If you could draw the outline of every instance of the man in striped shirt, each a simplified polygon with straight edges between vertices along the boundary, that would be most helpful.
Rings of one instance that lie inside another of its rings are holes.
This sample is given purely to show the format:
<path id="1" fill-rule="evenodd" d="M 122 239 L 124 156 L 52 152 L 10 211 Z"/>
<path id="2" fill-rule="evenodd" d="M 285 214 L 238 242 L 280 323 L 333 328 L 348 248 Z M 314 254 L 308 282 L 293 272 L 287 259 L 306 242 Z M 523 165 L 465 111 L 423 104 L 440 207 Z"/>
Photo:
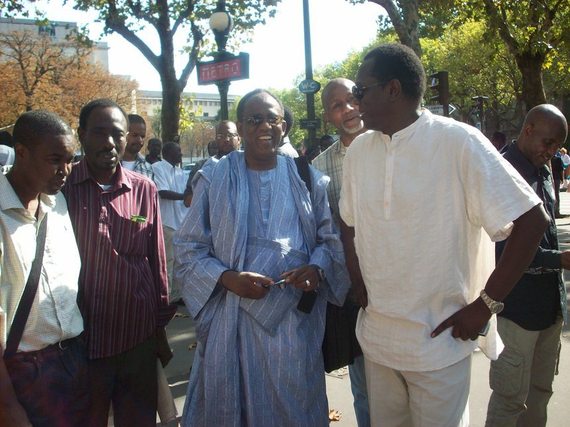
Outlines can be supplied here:
<path id="1" fill-rule="evenodd" d="M 87 104 L 81 109 L 78 134 L 85 153 L 84 159 L 75 166 L 64 189 L 82 260 L 82 267 L 79 280 L 79 306 L 84 317 L 90 364 L 93 371 L 93 409 L 91 419 L 96 426 L 107 426 L 109 403 L 113 404 L 115 426 L 155 426 L 157 398 L 157 336 L 162 333 L 169 318 L 166 265 L 157 189 L 151 181 L 121 167 L 119 160 L 125 148 L 128 122 L 126 114 L 114 101 L 99 99 Z"/>

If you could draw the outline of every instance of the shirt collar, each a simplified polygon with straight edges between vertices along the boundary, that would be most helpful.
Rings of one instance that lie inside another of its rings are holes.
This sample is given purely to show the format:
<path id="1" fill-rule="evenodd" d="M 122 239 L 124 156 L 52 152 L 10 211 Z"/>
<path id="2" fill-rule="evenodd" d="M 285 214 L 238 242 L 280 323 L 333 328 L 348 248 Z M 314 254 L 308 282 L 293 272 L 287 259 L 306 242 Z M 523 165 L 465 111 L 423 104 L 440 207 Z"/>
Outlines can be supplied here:
<path id="1" fill-rule="evenodd" d="M 81 161 L 73 166 L 74 172 L 68 178 L 68 183 L 73 185 L 82 183 L 88 180 L 91 180 L 98 185 L 97 181 L 93 178 L 88 168 L 86 159 L 82 159 Z M 132 189 L 132 183 L 130 177 L 124 173 L 124 170 L 119 162 L 116 167 L 116 171 L 114 177 L 113 176 L 112 190 L 123 188 Z"/>
<path id="2" fill-rule="evenodd" d="M 419 117 L 412 123 L 406 127 L 396 132 L 392 135 L 392 139 L 397 138 L 406 138 L 415 132 L 418 127 L 426 123 L 432 118 L 432 113 L 428 110 L 424 109 Z"/>
<path id="3" fill-rule="evenodd" d="M 535 177 L 540 176 L 547 177 L 550 173 L 548 169 L 545 165 L 539 168 L 535 167 L 523 154 L 518 147 L 516 143 L 511 145 L 511 146 L 505 155 L 516 167 L 519 172 L 524 178 Z"/>
<path id="4" fill-rule="evenodd" d="M 25 209 L 17 194 L 15 192 L 7 177 L 0 173 L 0 210 L 5 211 L 11 209 Z M 41 194 L 40 193 L 41 209 L 47 211 L 52 210 L 55 205 L 55 195 Z"/>

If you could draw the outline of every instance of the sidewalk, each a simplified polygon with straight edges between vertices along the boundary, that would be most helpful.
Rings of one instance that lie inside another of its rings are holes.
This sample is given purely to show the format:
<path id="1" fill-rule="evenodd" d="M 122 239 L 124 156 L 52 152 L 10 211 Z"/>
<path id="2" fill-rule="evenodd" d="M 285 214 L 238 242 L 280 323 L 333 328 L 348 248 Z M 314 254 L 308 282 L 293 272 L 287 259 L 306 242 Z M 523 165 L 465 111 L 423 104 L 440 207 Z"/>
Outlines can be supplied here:
<path id="1" fill-rule="evenodd" d="M 174 357 L 165 370 L 180 416 L 183 408 L 190 367 L 194 356 L 194 348 L 196 337 L 193 322 L 189 317 L 175 317 L 168 326 L 167 330 L 170 344 L 174 351 Z M 570 328 L 566 325 L 563 332 L 560 366 L 560 373 L 554 380 L 554 394 L 549 405 L 549 416 L 548 427 L 568 427 L 568 404 L 570 400 Z M 486 410 L 490 392 L 488 381 L 489 361 L 480 351 L 473 354 L 472 367 L 470 409 L 471 427 L 483 427 L 485 422 Z M 330 423 L 335 427 L 357 427 L 352 402 L 349 377 L 346 373 L 335 373 L 326 376 L 327 392 L 330 407 L 342 412 L 341 421 Z M 569 216 L 561 219 L 556 220 L 561 250 L 570 250 L 570 244 L 570 193 L 561 192 L 561 213 Z M 567 289 L 569 289 L 570 271 L 564 273 Z M 188 315 L 183 306 L 178 312 L 182 315 Z"/>

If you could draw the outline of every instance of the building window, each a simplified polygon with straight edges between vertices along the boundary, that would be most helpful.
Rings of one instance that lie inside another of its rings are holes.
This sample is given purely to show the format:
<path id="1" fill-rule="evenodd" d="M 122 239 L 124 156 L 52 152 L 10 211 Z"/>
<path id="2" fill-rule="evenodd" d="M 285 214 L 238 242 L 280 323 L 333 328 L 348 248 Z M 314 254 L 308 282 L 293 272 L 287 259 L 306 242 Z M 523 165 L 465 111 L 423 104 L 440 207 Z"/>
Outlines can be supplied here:
<path id="1" fill-rule="evenodd" d="M 56 37 L 56 32 L 55 27 L 52 23 L 51 25 L 42 25 L 38 26 L 38 33 L 40 36 L 45 35 L 52 37 Z"/>

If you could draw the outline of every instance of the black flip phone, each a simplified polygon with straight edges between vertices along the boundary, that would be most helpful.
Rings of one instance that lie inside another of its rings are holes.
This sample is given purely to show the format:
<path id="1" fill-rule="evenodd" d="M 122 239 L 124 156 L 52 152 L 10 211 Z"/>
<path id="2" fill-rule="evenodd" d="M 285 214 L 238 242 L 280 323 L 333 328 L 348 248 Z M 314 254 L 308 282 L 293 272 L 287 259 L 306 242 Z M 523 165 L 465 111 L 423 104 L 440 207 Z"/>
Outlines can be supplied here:
<path id="1" fill-rule="evenodd" d="M 308 292 L 303 292 L 298 304 L 297 307 L 298 310 L 305 313 L 310 313 L 314 306 L 317 296 L 317 290 L 313 290 Z"/>
<path id="2" fill-rule="evenodd" d="M 487 335 L 488 332 L 490 327 L 490 323 L 488 321 L 483 328 L 479 331 L 478 335 L 483 337 Z"/>

